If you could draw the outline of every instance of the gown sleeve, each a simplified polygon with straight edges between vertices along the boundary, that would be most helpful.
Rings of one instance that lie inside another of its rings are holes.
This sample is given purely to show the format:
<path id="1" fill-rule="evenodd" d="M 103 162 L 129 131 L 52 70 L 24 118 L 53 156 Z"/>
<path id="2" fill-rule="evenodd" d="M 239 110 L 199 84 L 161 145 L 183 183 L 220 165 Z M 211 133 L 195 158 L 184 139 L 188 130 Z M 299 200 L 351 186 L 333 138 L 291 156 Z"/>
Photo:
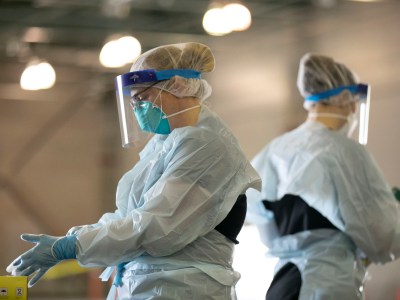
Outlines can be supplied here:
<path id="1" fill-rule="evenodd" d="M 84 265 L 93 265 L 108 266 L 132 260 L 145 252 L 152 256 L 166 256 L 178 251 L 190 243 L 214 229 L 227 215 L 241 191 L 245 190 L 251 180 L 246 173 L 246 166 L 243 159 L 235 159 L 221 140 L 214 134 L 193 128 L 195 132 L 183 138 L 172 136 L 170 143 L 164 146 L 165 154 L 158 163 L 163 165 L 163 171 L 161 175 L 149 189 L 144 193 L 144 205 L 130 211 L 123 219 L 112 219 L 98 227 L 83 229 L 78 233 L 78 243 L 77 260 Z"/>
<path id="2" fill-rule="evenodd" d="M 353 240 L 360 249 L 364 251 L 370 260 L 376 263 L 385 263 L 400 257 L 400 212 L 399 205 L 381 171 L 371 155 L 366 151 L 360 151 L 358 155 L 358 163 L 357 172 L 353 174 L 348 183 L 341 178 L 334 178 L 338 186 L 342 186 L 342 189 L 337 189 L 340 201 L 339 200 L 340 209 L 345 225 L 345 231 Z"/>

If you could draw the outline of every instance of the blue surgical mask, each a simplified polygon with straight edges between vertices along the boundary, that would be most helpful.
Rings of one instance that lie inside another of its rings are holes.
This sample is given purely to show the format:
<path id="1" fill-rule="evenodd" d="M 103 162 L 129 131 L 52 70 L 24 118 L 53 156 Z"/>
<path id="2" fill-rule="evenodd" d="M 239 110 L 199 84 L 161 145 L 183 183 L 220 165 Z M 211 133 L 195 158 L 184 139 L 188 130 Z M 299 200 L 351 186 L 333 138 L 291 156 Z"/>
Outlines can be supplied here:
<path id="1" fill-rule="evenodd" d="M 134 109 L 134 113 L 141 129 L 141 130 L 154 133 L 161 134 L 167 134 L 171 133 L 171 130 L 169 122 L 164 113 L 159 107 L 152 103 L 148 101 L 141 101 Z"/>

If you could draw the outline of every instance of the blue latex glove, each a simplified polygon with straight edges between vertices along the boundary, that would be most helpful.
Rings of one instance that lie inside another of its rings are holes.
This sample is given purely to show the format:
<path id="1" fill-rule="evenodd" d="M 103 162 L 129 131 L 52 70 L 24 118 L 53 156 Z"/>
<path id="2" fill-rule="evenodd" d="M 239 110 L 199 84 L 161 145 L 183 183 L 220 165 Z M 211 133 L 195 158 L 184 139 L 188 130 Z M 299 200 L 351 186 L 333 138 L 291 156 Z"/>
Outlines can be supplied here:
<path id="1" fill-rule="evenodd" d="M 116 287 L 121 287 L 123 284 L 122 280 L 123 274 L 125 270 L 125 265 L 128 263 L 124 262 L 126 263 L 121 263 L 117 265 L 117 271 L 115 276 L 114 279 L 113 285 L 118 286 Z"/>
<path id="2" fill-rule="evenodd" d="M 52 267 L 64 259 L 76 259 L 76 235 L 61 237 L 57 237 L 41 234 L 42 235 L 28 234 L 21 235 L 21 239 L 36 244 L 33 248 L 24 253 L 16 259 L 5 270 L 15 276 L 29 276 L 36 273 L 29 281 L 28 286 L 31 287 Z"/>
<path id="3" fill-rule="evenodd" d="M 75 226 L 69 229 L 69 230 L 66 235 L 66 236 L 75 235 L 77 234 L 79 230 L 83 229 L 85 226 L 86 225 L 83 225 L 79 226 Z"/>
<path id="4" fill-rule="evenodd" d="M 92 224 L 90 225 L 83 225 L 75 226 L 69 229 L 69 230 L 66 235 L 66 236 L 73 235 L 77 235 L 80 230 L 87 228 L 95 228 L 102 225 L 98 224 Z"/>

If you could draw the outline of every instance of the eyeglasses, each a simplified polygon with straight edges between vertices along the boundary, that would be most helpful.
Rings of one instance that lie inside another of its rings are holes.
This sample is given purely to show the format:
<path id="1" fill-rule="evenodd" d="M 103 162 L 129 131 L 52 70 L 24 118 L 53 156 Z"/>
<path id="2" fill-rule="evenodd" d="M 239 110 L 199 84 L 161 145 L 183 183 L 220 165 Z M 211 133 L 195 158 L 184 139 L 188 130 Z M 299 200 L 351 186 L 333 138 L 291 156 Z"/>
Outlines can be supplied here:
<path id="1" fill-rule="evenodd" d="M 142 94 L 157 84 L 160 81 L 157 81 L 153 83 L 152 84 L 141 91 L 138 92 L 131 96 L 130 101 L 129 101 L 131 106 L 134 108 L 140 106 L 140 102 L 144 100 L 140 95 Z"/>

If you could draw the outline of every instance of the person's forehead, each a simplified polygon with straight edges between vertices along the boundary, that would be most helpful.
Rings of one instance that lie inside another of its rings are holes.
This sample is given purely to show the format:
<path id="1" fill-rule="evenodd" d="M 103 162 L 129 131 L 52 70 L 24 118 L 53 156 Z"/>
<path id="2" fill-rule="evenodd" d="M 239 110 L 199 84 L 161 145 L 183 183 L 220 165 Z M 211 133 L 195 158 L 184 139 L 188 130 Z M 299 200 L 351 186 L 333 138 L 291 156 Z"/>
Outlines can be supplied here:
<path id="1" fill-rule="evenodd" d="M 132 87 L 130 90 L 130 94 L 133 95 L 134 95 L 138 94 L 144 90 L 144 88 L 142 88 Z"/>
<path id="2" fill-rule="evenodd" d="M 130 91 L 131 89 L 131 93 L 138 93 L 142 92 L 148 88 L 146 87 L 140 86 L 142 87 L 135 86 L 131 86 Z"/>
<path id="3" fill-rule="evenodd" d="M 139 86 L 132 86 L 130 91 L 131 95 L 139 95 L 143 93 L 144 94 L 151 94 L 158 90 L 157 89 L 153 87 L 147 86 L 148 87 L 143 86 L 137 87 Z"/>
<path id="4" fill-rule="evenodd" d="M 131 89 L 131 94 L 138 94 L 142 93 L 147 90 L 147 91 L 151 90 L 147 87 L 145 87 L 141 86 L 143 87 L 132 86 Z"/>

